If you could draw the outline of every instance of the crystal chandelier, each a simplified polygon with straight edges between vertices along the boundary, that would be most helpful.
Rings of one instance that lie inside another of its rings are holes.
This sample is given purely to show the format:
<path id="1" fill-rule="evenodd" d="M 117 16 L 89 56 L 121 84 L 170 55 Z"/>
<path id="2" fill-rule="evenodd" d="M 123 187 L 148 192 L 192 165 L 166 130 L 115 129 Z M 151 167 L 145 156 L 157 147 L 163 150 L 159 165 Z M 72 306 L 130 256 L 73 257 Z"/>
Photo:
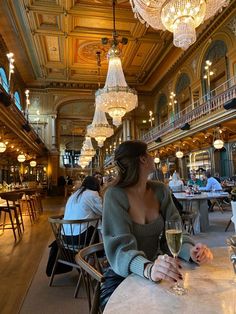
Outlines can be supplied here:
<path id="1" fill-rule="evenodd" d="M 102 147 L 104 142 L 108 137 L 112 136 L 114 132 L 112 126 L 110 126 L 108 122 L 106 117 L 105 112 L 101 111 L 98 106 L 99 105 L 95 104 L 95 111 L 93 119 L 92 124 L 88 125 L 87 128 L 87 134 L 91 137 L 96 138 L 94 139 L 98 142 L 98 146 L 101 147 Z"/>
<path id="2" fill-rule="evenodd" d="M 86 135 L 85 140 L 83 143 L 80 156 L 78 160 L 78 165 L 79 165 L 83 168 L 84 168 L 89 165 L 89 164 L 92 160 L 93 157 L 96 153 L 92 145 L 91 139 L 88 135 L 87 137 Z"/>
<path id="3" fill-rule="evenodd" d="M 185 50 L 196 41 L 196 28 L 207 19 L 215 15 L 221 9 L 229 4 L 230 0 L 159 0 L 161 1 L 153 0 L 130 0 L 133 11 L 136 18 L 138 17 L 141 22 L 156 29 L 164 30 L 168 30 L 173 33 L 173 42 L 176 47 L 179 47 Z"/>
<path id="4" fill-rule="evenodd" d="M 102 147 L 106 139 L 114 134 L 114 131 L 112 126 L 110 126 L 107 120 L 105 112 L 100 110 L 100 109 L 96 102 L 95 103 L 95 110 L 93 119 L 92 124 L 88 125 L 87 128 L 87 135 L 94 138 L 97 142 L 99 147 Z M 98 76 L 98 85 L 100 88 L 100 68 L 101 66 L 100 51 L 95 52 L 97 56 Z"/>
<path id="5" fill-rule="evenodd" d="M 92 137 L 86 136 L 84 141 L 83 144 L 81 151 L 81 155 L 90 156 L 92 158 L 96 153 L 96 152 L 93 147 L 92 145 L 91 138 Z"/>
<path id="6" fill-rule="evenodd" d="M 123 71 L 120 56 L 120 51 L 118 47 L 119 42 L 117 33 L 115 27 L 115 0 L 113 0 L 113 39 L 111 43 L 111 47 L 108 52 L 108 60 L 109 60 L 107 77 L 104 88 L 97 90 L 96 95 L 96 102 L 100 110 L 108 113 L 113 119 L 113 124 L 117 126 L 121 124 L 121 120 L 124 115 L 128 112 L 134 109 L 138 104 L 137 94 L 135 90 L 130 88 L 129 87 L 126 82 Z M 127 39 L 122 39 L 122 43 L 127 43 Z"/>

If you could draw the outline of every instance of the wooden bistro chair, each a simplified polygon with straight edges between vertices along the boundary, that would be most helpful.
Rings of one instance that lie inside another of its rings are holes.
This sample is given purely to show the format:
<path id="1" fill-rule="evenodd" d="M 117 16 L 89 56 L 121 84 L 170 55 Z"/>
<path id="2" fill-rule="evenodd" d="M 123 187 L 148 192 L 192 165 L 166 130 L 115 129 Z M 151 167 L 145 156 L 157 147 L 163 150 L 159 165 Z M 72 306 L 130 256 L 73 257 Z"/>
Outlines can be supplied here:
<path id="1" fill-rule="evenodd" d="M 70 266 L 77 269 L 79 273 L 79 276 L 77 284 L 74 295 L 74 297 L 77 297 L 82 277 L 82 273 L 80 267 L 75 260 L 75 255 L 82 249 L 88 245 L 92 244 L 96 239 L 98 223 L 99 223 L 99 218 L 88 219 L 80 220 L 64 220 L 61 215 L 48 218 L 50 223 L 57 243 L 58 249 L 56 260 L 54 264 L 49 284 L 49 286 L 52 286 L 58 263 L 64 264 Z M 74 235 L 74 226 L 77 226 L 79 229 L 79 235 Z M 70 230 L 70 236 L 65 236 L 65 229 Z M 95 227 L 91 234 L 88 228 L 91 226 Z M 80 235 L 85 228 L 86 230 L 81 237 Z"/>
<path id="2" fill-rule="evenodd" d="M 3 233 L 5 229 L 12 229 L 14 236 L 16 242 L 17 238 L 16 229 L 18 233 L 19 238 L 21 236 L 24 230 L 24 225 L 23 221 L 21 208 L 20 201 L 23 195 L 23 193 L 3 193 L 5 194 L 1 194 L 1 198 L 5 200 L 6 202 L 7 203 L 1 205 L 0 208 L 0 214 L 4 212 L 4 214 L 2 226 Z M 9 222 L 10 223 L 6 222 L 7 215 L 8 213 Z"/>
<path id="3" fill-rule="evenodd" d="M 105 281 L 103 274 L 103 266 L 101 261 L 98 257 L 98 253 L 104 253 L 104 246 L 102 242 L 97 244 L 91 245 L 79 251 L 78 255 L 76 256 L 76 260 L 82 269 L 85 285 L 89 306 L 89 314 L 93 314 L 102 313 L 99 305 L 101 284 Z"/>

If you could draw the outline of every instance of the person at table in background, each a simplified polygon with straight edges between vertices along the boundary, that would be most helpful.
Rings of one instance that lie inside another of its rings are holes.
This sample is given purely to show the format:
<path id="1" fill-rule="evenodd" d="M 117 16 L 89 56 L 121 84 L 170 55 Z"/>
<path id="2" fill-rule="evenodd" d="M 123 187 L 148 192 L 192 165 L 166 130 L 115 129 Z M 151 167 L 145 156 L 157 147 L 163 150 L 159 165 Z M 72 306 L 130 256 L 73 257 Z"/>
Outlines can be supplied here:
<path id="1" fill-rule="evenodd" d="M 95 177 L 91 176 L 87 176 L 83 181 L 80 188 L 70 196 L 66 204 L 64 216 L 64 220 L 74 220 L 87 219 L 99 217 L 101 218 L 102 214 L 102 199 L 99 195 L 100 185 L 98 181 Z M 81 242 L 84 240 L 82 240 L 86 235 L 86 224 L 84 224 L 80 230 L 79 225 L 73 225 L 74 230 L 73 231 L 73 235 L 82 235 Z M 87 232 L 87 242 L 89 243 L 94 231 L 94 225 L 91 225 Z M 71 235 L 70 225 L 64 225 L 65 235 Z"/>
<path id="2" fill-rule="evenodd" d="M 222 189 L 222 187 L 220 183 L 212 176 L 210 171 L 208 169 L 205 174 L 203 176 L 207 181 L 207 183 L 205 187 L 200 187 L 199 190 L 202 191 L 221 191 Z"/>
<path id="3" fill-rule="evenodd" d="M 214 175 L 214 177 L 220 184 L 221 182 L 220 176 L 218 172 L 217 171 Z"/>
<path id="4" fill-rule="evenodd" d="M 201 187 L 203 183 L 202 182 L 200 179 L 196 178 L 196 174 L 195 173 L 191 173 L 190 175 L 190 179 L 189 179 L 187 184 L 189 185 L 187 186 L 192 186 L 197 185 L 195 186 Z"/>
<path id="5" fill-rule="evenodd" d="M 126 141 L 119 145 L 115 151 L 114 162 L 116 165 L 119 173 L 117 179 L 107 190 L 104 197 L 103 222 L 103 238 L 105 251 L 110 267 L 104 275 L 106 280 L 102 285 L 100 303 L 103 308 L 110 296 L 117 286 L 121 283 L 124 278 L 133 273 L 146 278 L 152 281 L 158 282 L 163 279 L 172 282 L 182 279 L 179 262 L 170 256 L 164 257 L 163 254 L 170 255 L 165 236 L 164 228 L 166 220 L 180 220 L 180 216 L 173 203 L 169 189 L 166 185 L 161 182 L 147 180 L 149 174 L 155 170 L 153 157 L 147 151 L 147 143 L 140 141 Z M 195 245 L 192 239 L 186 234 L 184 234 L 182 247 L 179 256 L 187 261 L 192 260 L 199 265 L 212 259 L 212 253 L 206 246 L 200 243 Z"/>
<path id="6" fill-rule="evenodd" d="M 148 176 L 148 180 L 157 181 L 164 183 L 164 175 L 162 171 L 162 170 L 157 168 L 157 169 Z M 171 191 L 172 200 L 174 204 L 180 215 L 182 215 L 183 210 L 183 206 L 177 199 L 174 195 L 175 194 Z"/>
<path id="7" fill-rule="evenodd" d="M 185 190 L 184 189 L 184 184 L 182 180 L 180 178 L 179 174 L 175 171 L 172 176 L 172 178 L 169 182 L 169 186 L 173 192 L 177 192 Z"/>
<path id="8" fill-rule="evenodd" d="M 103 185 L 103 176 L 101 172 L 97 171 L 96 170 L 93 174 L 93 178 L 94 176 L 99 182 L 101 188 Z"/>

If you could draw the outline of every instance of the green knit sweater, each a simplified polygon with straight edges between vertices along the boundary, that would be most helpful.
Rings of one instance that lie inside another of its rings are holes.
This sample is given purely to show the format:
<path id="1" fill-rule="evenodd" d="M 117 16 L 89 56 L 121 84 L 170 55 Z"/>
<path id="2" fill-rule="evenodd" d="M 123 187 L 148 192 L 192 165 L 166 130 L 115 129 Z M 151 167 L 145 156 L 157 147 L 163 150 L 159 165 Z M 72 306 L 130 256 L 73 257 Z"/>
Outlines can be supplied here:
<path id="1" fill-rule="evenodd" d="M 106 255 L 111 266 L 115 273 L 126 278 L 130 273 L 134 273 L 143 276 L 145 264 L 154 261 L 160 248 L 163 253 L 169 253 L 164 232 L 164 221 L 171 219 L 179 219 L 179 214 L 174 205 L 169 189 L 162 182 L 151 181 L 148 183 L 154 191 L 157 199 L 160 203 L 160 210 L 161 216 L 153 222 L 145 225 L 137 224 L 132 221 L 128 211 L 130 207 L 127 195 L 124 189 L 117 187 L 111 187 L 106 191 L 104 199 L 103 222 L 103 238 Z M 182 248 L 179 256 L 188 262 L 190 256 L 190 247 L 194 245 L 193 240 L 186 234 L 184 234 Z"/>

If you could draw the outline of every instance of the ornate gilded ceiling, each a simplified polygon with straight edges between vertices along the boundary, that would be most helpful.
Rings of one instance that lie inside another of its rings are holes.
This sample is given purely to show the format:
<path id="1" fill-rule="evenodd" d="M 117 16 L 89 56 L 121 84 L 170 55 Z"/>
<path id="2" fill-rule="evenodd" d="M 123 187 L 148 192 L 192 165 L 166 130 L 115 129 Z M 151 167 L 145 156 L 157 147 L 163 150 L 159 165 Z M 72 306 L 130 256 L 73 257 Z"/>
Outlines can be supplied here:
<path id="1" fill-rule="evenodd" d="M 112 0 L 1 0 L 0 5 L 0 33 L 6 43 L 8 50 L 15 54 L 15 63 L 16 71 L 28 88 L 49 88 L 54 98 L 66 97 L 69 90 L 73 92 L 73 100 L 63 102 L 58 111 L 58 133 L 61 137 L 60 141 L 63 145 L 69 143 L 69 136 L 76 133 L 78 137 L 84 135 L 86 125 L 92 122 L 94 98 L 94 92 L 98 87 L 98 76 L 96 52 L 101 51 L 101 72 L 100 79 L 102 86 L 105 81 L 107 70 L 107 62 L 106 55 L 110 45 L 102 45 L 101 38 L 111 38 L 113 26 L 112 13 Z M 192 46 L 184 53 L 181 49 L 175 48 L 172 43 L 172 36 L 169 32 L 157 31 L 147 27 L 135 19 L 129 1 L 125 0 L 117 0 L 116 13 L 116 28 L 119 36 L 128 38 L 128 44 L 120 47 L 122 51 L 122 61 L 124 73 L 128 84 L 137 89 L 139 96 L 139 106 L 132 114 L 132 119 L 136 119 L 136 123 L 141 123 L 142 119 L 148 119 L 148 113 L 153 103 L 153 92 L 157 93 L 158 83 L 168 79 L 165 74 L 169 71 L 169 78 L 172 70 L 180 67 L 187 55 L 191 54 L 196 47 Z M 201 42 L 208 36 L 207 32 L 217 19 L 209 21 L 199 28 L 198 37 Z M 83 96 L 76 101 L 74 95 L 77 93 Z M 73 109 L 74 115 L 70 110 L 75 107 L 79 108 L 79 113 Z M 44 108 L 50 102 L 41 104 Z"/>
<path id="2" fill-rule="evenodd" d="M 18 28 L 14 33 L 10 32 L 9 16 L 2 14 L 0 23 L 2 36 L 8 44 L 8 48 L 15 53 L 16 65 L 25 82 L 31 85 L 44 85 L 53 82 L 68 82 L 88 84 L 93 89 L 98 80 L 97 74 L 96 51 L 100 51 L 102 64 L 101 73 L 101 82 L 105 81 L 107 69 L 107 62 L 106 55 L 110 44 L 104 46 L 101 42 L 102 37 L 111 38 L 113 25 L 111 0 L 103 1 L 89 0 L 85 1 L 67 0 L 17 0 L 2 1 L 0 5 L 1 11 L 10 14 L 12 27 Z M 141 90 L 150 90 L 148 83 L 154 68 L 158 66 L 160 56 L 167 52 L 167 45 L 171 43 L 171 34 L 167 32 L 158 32 L 146 27 L 135 18 L 128 1 L 119 0 L 117 4 L 116 17 L 116 26 L 119 36 L 128 38 L 128 44 L 122 48 L 123 67 L 128 84 L 134 85 Z M 7 29 L 1 26 L 8 24 Z"/>

